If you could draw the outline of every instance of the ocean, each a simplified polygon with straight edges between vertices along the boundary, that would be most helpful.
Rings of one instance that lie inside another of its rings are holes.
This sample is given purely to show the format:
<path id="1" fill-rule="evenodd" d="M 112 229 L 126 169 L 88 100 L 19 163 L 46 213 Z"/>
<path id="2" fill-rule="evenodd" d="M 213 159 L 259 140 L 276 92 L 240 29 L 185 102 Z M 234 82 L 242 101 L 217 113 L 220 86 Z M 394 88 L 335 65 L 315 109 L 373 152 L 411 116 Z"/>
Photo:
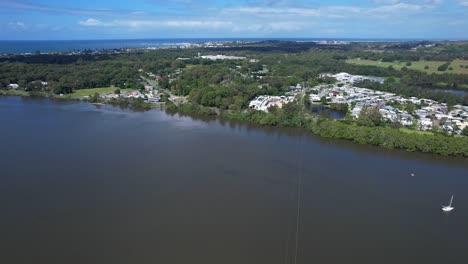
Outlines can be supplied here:
<path id="1" fill-rule="evenodd" d="M 205 39 L 123 39 L 121 40 L 44 40 L 38 40 L 0 41 L 0 53 L 12 54 L 33 53 L 39 51 L 43 53 L 54 52 L 60 52 L 81 51 L 87 49 L 95 50 L 129 48 L 140 48 L 157 47 L 172 46 L 183 43 L 189 43 L 206 42 L 211 40 Z"/>
<path id="2" fill-rule="evenodd" d="M 106 40 L 0 40 L 0 54 L 13 54 L 34 53 L 38 51 L 42 53 L 80 51 L 87 49 L 95 50 L 129 48 L 138 48 L 159 47 L 180 45 L 184 43 L 202 43 L 211 41 L 215 42 L 226 41 L 251 41 L 274 40 L 307 41 L 336 40 L 339 41 L 397 41 L 399 40 L 353 39 L 338 39 L 316 38 L 195 38 L 181 38 L 179 39 L 128 39 Z"/>

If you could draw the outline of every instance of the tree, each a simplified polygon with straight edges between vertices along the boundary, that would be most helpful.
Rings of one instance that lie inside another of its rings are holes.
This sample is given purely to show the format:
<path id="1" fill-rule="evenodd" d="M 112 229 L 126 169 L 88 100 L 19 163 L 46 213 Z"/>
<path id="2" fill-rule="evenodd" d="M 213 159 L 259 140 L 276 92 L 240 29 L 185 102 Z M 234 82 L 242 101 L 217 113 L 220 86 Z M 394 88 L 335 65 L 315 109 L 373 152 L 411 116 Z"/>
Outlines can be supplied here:
<path id="1" fill-rule="evenodd" d="M 92 103 L 96 103 L 100 101 L 100 97 L 99 93 L 96 92 L 94 95 L 90 96 L 89 101 Z"/>
<path id="2" fill-rule="evenodd" d="M 370 118 L 366 116 L 361 114 L 358 118 L 357 117 L 356 123 L 361 126 L 371 127 L 375 126 L 375 125 Z"/>
<path id="3" fill-rule="evenodd" d="M 379 126 L 382 122 L 382 116 L 379 111 L 380 110 L 376 107 L 366 107 L 361 110 L 361 111 L 360 115 L 358 119 L 358 124 L 365 126 Z"/>
<path id="4" fill-rule="evenodd" d="M 166 89 L 170 88 L 169 87 L 169 82 L 168 78 L 164 77 L 163 78 L 159 80 L 159 84 L 161 88 Z"/>
<path id="5" fill-rule="evenodd" d="M 406 111 L 409 113 L 413 113 L 416 109 L 416 107 L 414 103 L 412 102 L 407 102 L 406 107 Z"/>
<path id="6" fill-rule="evenodd" d="M 121 93 L 120 89 L 117 88 L 114 92 L 114 94 L 118 95 L 122 94 Z"/>
<path id="7" fill-rule="evenodd" d="M 441 65 L 436 69 L 439 71 L 446 71 L 448 68 L 450 64 L 448 63 L 446 63 Z"/>
<path id="8" fill-rule="evenodd" d="M 67 94 L 72 93 L 72 88 L 70 86 L 62 84 L 60 84 L 54 88 L 53 91 L 56 94 Z"/>
<path id="9" fill-rule="evenodd" d="M 468 136 L 468 126 L 467 126 L 462 130 L 461 135 L 466 136 Z"/>
<path id="10" fill-rule="evenodd" d="M 322 96 L 320 100 L 323 105 L 324 103 L 324 105 L 328 103 L 328 98 L 327 100 L 326 96 Z"/>
<path id="11" fill-rule="evenodd" d="M 309 109 L 311 106 L 310 94 L 308 93 L 307 93 L 303 96 L 302 101 L 303 99 L 303 104 L 305 109 Z"/>
<path id="12" fill-rule="evenodd" d="M 171 67 L 176 68 L 185 68 L 186 65 L 184 61 L 180 60 L 176 60 L 171 63 Z"/>
<path id="13" fill-rule="evenodd" d="M 169 95 L 168 95 L 164 93 L 164 94 L 161 95 L 161 101 L 163 102 L 167 102 L 165 103 L 170 102 L 169 97 Z"/>
<path id="14" fill-rule="evenodd" d="M 18 84 L 20 88 L 25 89 L 27 84 L 25 80 L 21 80 L 17 82 L 19 83 Z"/>

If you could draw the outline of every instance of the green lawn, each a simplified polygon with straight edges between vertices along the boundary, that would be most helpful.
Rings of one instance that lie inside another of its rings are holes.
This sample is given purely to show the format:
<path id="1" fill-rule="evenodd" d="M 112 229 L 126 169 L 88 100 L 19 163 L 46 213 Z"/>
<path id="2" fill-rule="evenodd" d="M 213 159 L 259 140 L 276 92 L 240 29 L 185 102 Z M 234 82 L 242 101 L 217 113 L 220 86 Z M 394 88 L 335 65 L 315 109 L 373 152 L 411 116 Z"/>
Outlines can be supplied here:
<path id="1" fill-rule="evenodd" d="M 437 68 L 441 65 L 445 63 L 441 61 L 412 61 L 412 66 L 406 66 L 406 62 L 401 61 L 393 62 L 385 62 L 369 60 L 365 60 L 357 58 L 358 59 L 353 59 L 347 60 L 347 64 L 348 63 L 359 65 L 367 65 L 383 67 L 387 67 L 391 66 L 396 69 L 400 69 L 404 67 L 415 70 L 424 71 L 428 73 L 449 73 L 464 74 L 468 74 L 468 69 L 463 66 L 468 65 L 468 60 L 454 60 L 451 62 L 449 67 L 453 67 L 453 70 L 437 71 Z M 430 68 L 425 69 L 426 64 Z M 463 67 L 460 67 L 461 64 Z"/>
<path id="2" fill-rule="evenodd" d="M 15 96 L 29 96 L 29 94 L 28 92 L 21 89 L 11 89 L 5 90 L 1 89 L 0 91 L 0 95 Z"/>
<path id="3" fill-rule="evenodd" d="M 112 93 L 118 88 L 114 87 L 101 87 L 103 88 L 99 88 L 85 89 L 75 90 L 72 94 L 68 94 L 64 96 L 66 97 L 73 98 L 79 98 L 85 96 L 91 96 L 95 94 L 96 93 L 103 94 L 107 94 Z M 121 89 L 120 88 L 121 92 L 125 92 L 132 91 L 132 89 Z"/>

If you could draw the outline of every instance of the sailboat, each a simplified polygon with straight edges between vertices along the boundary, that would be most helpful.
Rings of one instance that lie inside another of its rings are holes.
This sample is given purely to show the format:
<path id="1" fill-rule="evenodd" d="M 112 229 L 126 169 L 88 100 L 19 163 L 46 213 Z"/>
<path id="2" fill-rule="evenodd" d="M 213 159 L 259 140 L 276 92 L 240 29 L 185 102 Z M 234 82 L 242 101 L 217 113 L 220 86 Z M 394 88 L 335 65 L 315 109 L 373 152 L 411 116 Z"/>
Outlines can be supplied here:
<path id="1" fill-rule="evenodd" d="M 453 194 L 450 201 L 450 204 L 447 206 L 443 206 L 442 209 L 444 212 L 449 212 L 453 210 L 455 208 L 453 207 L 452 206 L 453 198 Z"/>

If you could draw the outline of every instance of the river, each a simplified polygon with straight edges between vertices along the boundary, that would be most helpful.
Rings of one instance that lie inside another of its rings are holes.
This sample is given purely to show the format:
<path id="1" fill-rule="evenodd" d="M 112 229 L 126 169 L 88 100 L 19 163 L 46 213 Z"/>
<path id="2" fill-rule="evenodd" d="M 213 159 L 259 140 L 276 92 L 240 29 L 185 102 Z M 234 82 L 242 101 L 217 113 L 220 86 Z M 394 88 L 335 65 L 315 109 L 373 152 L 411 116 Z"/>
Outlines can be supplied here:
<path id="1" fill-rule="evenodd" d="M 343 141 L 319 138 L 294 129 L 264 128 L 234 122 L 169 115 L 160 110 L 133 112 L 108 106 L 98 107 L 81 102 L 68 102 L 16 97 L 0 97 L 0 213 L 0 263 L 205 263 L 229 263 L 284 264 L 295 263 L 297 205 L 300 204 L 297 244 L 297 263 L 468 263 L 468 160 L 390 150 Z M 447 204 L 453 193 L 455 210 L 449 214 L 441 212 L 441 205 Z M 299 201 L 296 186 L 302 190 Z"/>

